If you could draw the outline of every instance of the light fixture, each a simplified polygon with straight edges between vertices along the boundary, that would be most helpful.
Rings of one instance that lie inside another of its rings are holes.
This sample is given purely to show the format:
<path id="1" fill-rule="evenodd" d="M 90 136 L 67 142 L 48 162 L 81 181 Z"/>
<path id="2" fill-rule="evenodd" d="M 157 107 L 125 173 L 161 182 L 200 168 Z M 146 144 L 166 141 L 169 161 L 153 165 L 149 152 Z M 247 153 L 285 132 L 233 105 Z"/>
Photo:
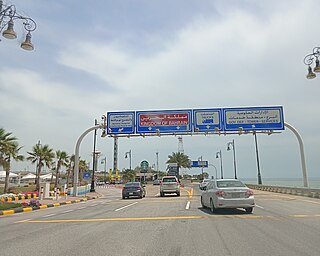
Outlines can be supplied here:
<path id="1" fill-rule="evenodd" d="M 32 19 L 28 17 L 23 16 L 18 13 L 17 13 L 15 5 L 5 5 L 3 4 L 3 0 L 0 0 L 0 33 L 2 32 L 3 37 L 7 39 L 15 39 L 17 38 L 17 34 L 14 30 L 14 22 L 19 20 L 21 21 L 25 31 L 27 32 L 26 35 L 25 41 L 21 44 L 21 48 L 28 51 L 34 50 L 34 46 L 31 41 L 31 32 L 33 32 L 36 28 L 36 22 Z"/>
<path id="2" fill-rule="evenodd" d="M 34 46 L 31 41 L 31 34 L 29 31 L 26 36 L 26 38 L 24 42 L 22 43 L 21 44 L 21 48 L 25 50 L 32 51 L 30 50 L 34 50 Z"/>
<path id="3" fill-rule="evenodd" d="M 8 26 L 6 30 L 4 30 L 2 34 L 5 38 L 10 39 L 16 39 L 17 37 L 17 35 L 13 28 L 14 24 L 13 20 L 11 18 L 9 22 L 8 21 Z"/>
<path id="4" fill-rule="evenodd" d="M 309 66 L 308 69 L 308 74 L 306 75 L 307 79 L 313 79 L 317 76 L 316 75 L 312 70 L 311 66 Z"/>
<path id="5" fill-rule="evenodd" d="M 316 57 L 316 62 L 315 60 L 316 65 L 317 66 L 315 66 L 313 71 L 318 73 L 319 71 L 320 73 L 320 66 L 318 57 Z"/>
<path id="6" fill-rule="evenodd" d="M 312 53 L 305 56 L 304 60 L 304 64 L 308 66 L 308 73 L 306 76 L 307 79 L 314 79 L 316 76 L 317 75 L 313 72 L 319 73 L 320 71 L 320 65 L 319 61 L 320 51 L 320 47 L 314 47 Z M 311 65 L 314 63 L 315 61 L 315 67 L 312 69 Z"/>

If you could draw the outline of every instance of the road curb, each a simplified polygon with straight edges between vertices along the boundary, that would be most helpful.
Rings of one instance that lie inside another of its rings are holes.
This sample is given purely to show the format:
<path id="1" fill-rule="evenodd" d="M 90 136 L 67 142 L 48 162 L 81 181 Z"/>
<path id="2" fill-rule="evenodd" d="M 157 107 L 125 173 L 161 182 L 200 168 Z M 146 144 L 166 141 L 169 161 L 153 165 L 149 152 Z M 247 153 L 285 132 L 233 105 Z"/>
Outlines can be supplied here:
<path id="1" fill-rule="evenodd" d="M 93 196 L 91 197 L 90 197 L 78 199 L 71 201 L 67 201 L 59 203 L 55 203 L 43 205 L 36 207 L 19 207 L 14 209 L 6 210 L 0 210 L 0 215 L 9 215 L 17 213 L 34 211 L 35 210 L 45 209 L 47 208 L 56 207 L 64 205 L 82 202 L 89 200 L 96 199 L 100 196 Z"/>

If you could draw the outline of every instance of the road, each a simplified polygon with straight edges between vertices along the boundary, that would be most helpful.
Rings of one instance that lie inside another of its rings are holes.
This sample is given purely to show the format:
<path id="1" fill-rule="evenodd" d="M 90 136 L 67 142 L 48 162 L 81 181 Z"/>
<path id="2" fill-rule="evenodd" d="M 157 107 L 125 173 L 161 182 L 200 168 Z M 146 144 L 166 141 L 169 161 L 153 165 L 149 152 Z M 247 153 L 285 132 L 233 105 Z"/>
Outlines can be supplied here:
<path id="1" fill-rule="evenodd" d="M 246 214 L 241 210 L 224 210 L 212 215 L 209 210 L 201 208 L 199 199 L 200 191 L 196 185 L 187 186 L 182 190 L 181 197 L 172 196 L 164 197 L 159 197 L 159 186 L 147 185 L 147 197 L 142 199 L 121 199 L 121 190 L 117 188 L 97 188 L 97 191 L 106 195 L 101 198 L 81 203 L 10 215 L 0 217 L 0 227 L 1 233 L 0 240 L 1 256 L 14 255 L 66 255 L 70 256 L 95 255 L 161 256 L 216 255 L 233 255 L 238 256 L 247 255 L 287 255 L 293 256 L 320 255 L 320 200 L 310 198 L 259 191 L 255 191 L 257 206 L 252 214 Z"/>

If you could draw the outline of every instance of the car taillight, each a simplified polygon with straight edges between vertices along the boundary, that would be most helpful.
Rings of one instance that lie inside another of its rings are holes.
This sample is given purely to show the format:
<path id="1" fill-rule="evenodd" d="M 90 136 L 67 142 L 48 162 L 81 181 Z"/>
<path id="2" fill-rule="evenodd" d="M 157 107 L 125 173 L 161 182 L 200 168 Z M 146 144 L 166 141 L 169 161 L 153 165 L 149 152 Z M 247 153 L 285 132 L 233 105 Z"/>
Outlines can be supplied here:
<path id="1" fill-rule="evenodd" d="M 246 191 L 245 196 L 248 197 L 252 196 L 254 194 L 252 190 L 251 191 L 250 189 Z"/>
<path id="2" fill-rule="evenodd" d="M 225 192 L 223 191 L 217 191 L 215 194 L 220 197 L 223 197 L 225 194 Z"/>

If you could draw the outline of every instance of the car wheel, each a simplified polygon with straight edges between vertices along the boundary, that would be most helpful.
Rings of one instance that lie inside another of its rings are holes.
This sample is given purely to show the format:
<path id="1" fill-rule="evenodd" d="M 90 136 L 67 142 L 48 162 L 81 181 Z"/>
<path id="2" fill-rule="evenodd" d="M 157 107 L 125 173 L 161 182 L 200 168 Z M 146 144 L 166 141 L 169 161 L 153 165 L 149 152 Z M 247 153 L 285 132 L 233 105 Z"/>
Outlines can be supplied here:
<path id="1" fill-rule="evenodd" d="M 125 199 L 127 197 L 123 196 L 122 195 L 122 199 Z"/>
<path id="2" fill-rule="evenodd" d="M 212 213 L 215 213 L 216 211 L 216 207 L 215 209 L 213 201 L 211 198 L 210 203 L 210 209 Z"/>
<path id="3" fill-rule="evenodd" d="M 203 198 L 201 196 L 201 204 L 202 208 L 206 208 L 206 207 L 203 202 Z"/>
<path id="4" fill-rule="evenodd" d="M 247 214 L 251 214 L 253 211 L 253 207 L 247 207 L 249 208 L 245 208 L 245 210 Z"/>

